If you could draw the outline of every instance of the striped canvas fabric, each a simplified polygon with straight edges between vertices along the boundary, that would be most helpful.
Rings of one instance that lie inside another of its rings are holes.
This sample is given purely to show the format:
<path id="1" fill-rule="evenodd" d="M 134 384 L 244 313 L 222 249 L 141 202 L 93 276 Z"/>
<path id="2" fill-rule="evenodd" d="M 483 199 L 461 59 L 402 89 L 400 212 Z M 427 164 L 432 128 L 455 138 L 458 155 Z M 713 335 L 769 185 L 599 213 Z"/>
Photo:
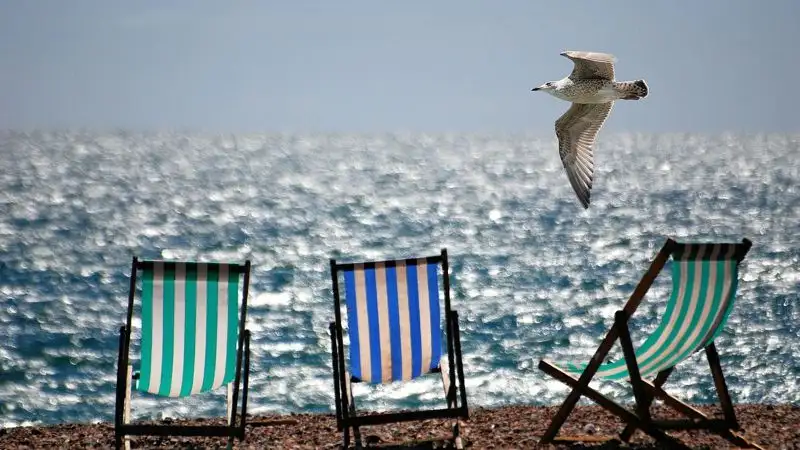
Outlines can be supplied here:
<path id="1" fill-rule="evenodd" d="M 672 291 L 665 313 L 658 327 L 635 352 L 642 377 L 652 377 L 660 371 L 674 366 L 713 341 L 724 325 L 733 306 L 738 280 L 738 262 L 735 258 L 737 246 L 733 244 L 683 244 L 673 253 L 672 274 L 673 283 Z M 616 361 L 601 365 L 596 375 L 608 379 L 627 379 L 629 376 L 624 358 Z M 575 373 L 582 373 L 586 365 L 565 364 L 565 370 Z"/>
<path id="2" fill-rule="evenodd" d="M 442 351 L 440 319 L 438 275 L 438 264 L 429 262 L 424 258 L 409 262 L 400 260 L 388 263 L 356 264 L 352 269 L 343 271 L 350 343 L 350 367 L 352 375 L 363 381 L 376 384 L 411 379 L 438 368 Z"/>
<path id="3" fill-rule="evenodd" d="M 142 269 L 142 328 L 140 377 L 135 386 L 137 390 L 163 396 L 182 397 L 215 389 L 232 381 L 235 374 L 238 329 L 239 275 L 238 266 L 209 263 L 169 263 L 154 261 Z"/>

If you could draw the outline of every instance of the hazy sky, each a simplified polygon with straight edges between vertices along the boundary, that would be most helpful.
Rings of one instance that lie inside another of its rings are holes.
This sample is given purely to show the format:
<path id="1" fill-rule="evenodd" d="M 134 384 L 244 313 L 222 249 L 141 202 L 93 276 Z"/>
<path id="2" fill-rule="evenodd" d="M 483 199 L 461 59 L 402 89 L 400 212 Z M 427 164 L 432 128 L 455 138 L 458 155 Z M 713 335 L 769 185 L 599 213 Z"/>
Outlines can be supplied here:
<path id="1" fill-rule="evenodd" d="M 553 122 L 569 105 L 545 94 L 529 92 L 533 86 L 568 75 L 573 64 L 558 54 L 565 49 L 603 51 L 617 55 L 617 79 L 646 78 L 652 95 L 640 102 L 618 102 L 606 126 L 612 131 L 800 131 L 800 89 L 784 87 L 800 81 L 800 0 L 560 1 L 508 0 L 395 1 L 164 1 L 0 0 L 0 128 L 124 128 L 140 130 L 185 129 L 216 131 L 469 131 L 552 132 Z"/>

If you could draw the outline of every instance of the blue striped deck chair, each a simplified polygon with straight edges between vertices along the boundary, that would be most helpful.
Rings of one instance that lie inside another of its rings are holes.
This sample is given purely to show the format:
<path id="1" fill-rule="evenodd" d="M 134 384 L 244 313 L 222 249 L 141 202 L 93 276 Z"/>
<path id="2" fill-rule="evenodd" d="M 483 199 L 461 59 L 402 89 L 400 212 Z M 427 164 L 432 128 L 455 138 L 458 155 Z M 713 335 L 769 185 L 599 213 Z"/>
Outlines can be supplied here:
<path id="1" fill-rule="evenodd" d="M 451 310 L 447 252 L 444 248 L 439 255 L 421 258 L 341 264 L 331 259 L 331 267 L 335 321 L 330 323 L 337 429 L 343 432 L 345 449 L 350 443 L 350 427 L 359 446 L 361 426 L 438 418 L 453 419 L 453 441 L 457 447 L 462 444 L 459 434 L 459 420 L 468 418 L 467 394 L 465 389 L 457 311 Z M 356 411 L 351 382 L 375 385 L 412 380 L 430 373 L 441 373 L 444 407 L 436 409 L 360 414 Z M 343 283 L 349 349 L 345 352 L 343 334 L 343 319 L 340 287 Z M 440 285 L 442 289 L 444 302 L 440 301 Z"/>
<path id="2" fill-rule="evenodd" d="M 250 361 L 250 333 L 245 327 L 250 268 L 249 260 L 242 264 L 208 263 L 171 261 L 141 261 L 133 257 L 126 322 L 120 329 L 115 416 L 115 447 L 129 446 L 129 436 L 148 435 L 175 436 L 211 436 L 228 437 L 229 446 L 236 437 L 242 441 L 245 435 L 247 395 Z M 227 388 L 227 425 L 188 426 L 169 424 L 130 424 L 131 394 L 133 389 L 145 396 L 179 398 L 215 391 L 223 386 Z M 140 279 L 141 330 L 140 353 L 135 369 L 130 353 L 135 294 Z M 241 412 L 237 423 L 237 408 L 241 386 Z"/>
<path id="3" fill-rule="evenodd" d="M 738 446 L 760 448 L 755 444 L 747 441 L 740 431 L 714 342 L 724 326 L 733 308 L 738 284 L 739 266 L 751 247 L 751 241 L 745 239 L 740 243 L 681 243 L 668 239 L 622 309 L 616 312 L 614 323 L 588 364 L 560 363 L 541 360 L 538 367 L 549 375 L 570 386 L 572 390 L 551 422 L 540 442 L 547 444 L 557 440 L 581 440 L 577 438 L 557 438 L 558 432 L 580 397 L 584 395 L 622 419 L 627 424 L 618 437 L 627 443 L 638 428 L 659 441 L 677 448 L 686 448 L 677 439 L 665 432 L 672 430 L 705 429 L 716 433 Z M 700 350 L 704 350 L 723 414 L 723 418 L 712 418 L 664 391 L 663 386 L 676 366 Z M 629 320 L 644 298 L 651 285 L 671 257 L 672 289 L 658 327 L 635 349 L 630 334 Z M 635 403 L 634 410 L 625 408 L 588 385 L 593 378 L 631 383 Z M 650 407 L 656 398 L 686 417 L 676 420 L 657 420 L 650 415 Z M 620 344 L 624 358 L 617 361 L 604 361 L 617 339 Z"/>

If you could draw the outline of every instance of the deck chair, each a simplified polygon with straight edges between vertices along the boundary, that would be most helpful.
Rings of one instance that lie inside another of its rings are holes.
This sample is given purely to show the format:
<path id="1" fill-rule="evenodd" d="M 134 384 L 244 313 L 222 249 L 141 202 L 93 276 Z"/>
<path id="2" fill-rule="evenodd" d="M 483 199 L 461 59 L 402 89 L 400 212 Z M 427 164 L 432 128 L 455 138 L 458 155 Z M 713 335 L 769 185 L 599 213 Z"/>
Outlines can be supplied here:
<path id="1" fill-rule="evenodd" d="M 679 448 L 685 446 L 665 432 L 671 430 L 705 429 L 716 433 L 738 446 L 759 448 L 742 437 L 723 375 L 714 341 L 722 329 L 733 307 L 738 281 L 738 267 L 752 245 L 746 238 L 739 244 L 705 244 L 681 243 L 668 239 L 623 308 L 616 312 L 614 323 L 588 364 L 558 364 L 545 360 L 540 360 L 539 367 L 549 375 L 570 386 L 572 390 L 551 422 L 541 440 L 545 444 L 558 440 L 558 432 L 581 396 L 586 396 L 620 418 L 627 424 L 618 438 L 627 442 L 636 430 L 640 429 L 662 443 Z M 701 349 L 705 351 L 723 414 L 723 418 L 712 418 L 665 392 L 663 386 L 676 366 Z M 672 291 L 659 325 L 639 347 L 634 350 L 628 322 L 656 278 L 671 256 L 672 260 Z M 631 383 L 635 401 L 635 410 L 624 408 L 588 385 L 594 377 Z M 678 420 L 658 420 L 650 416 L 650 405 L 657 398 L 686 417 Z M 603 362 L 617 339 L 621 346 L 624 359 L 612 362 Z"/>
<path id="2" fill-rule="evenodd" d="M 330 263 L 333 289 L 335 321 L 330 323 L 337 430 L 343 432 L 344 448 L 349 447 L 351 427 L 357 446 L 361 445 L 360 426 L 439 418 L 454 419 L 452 428 L 454 445 L 461 446 L 459 419 L 468 419 L 467 393 L 465 389 L 457 311 L 451 310 L 447 252 L 443 249 L 440 255 L 413 259 L 341 264 L 332 259 Z M 374 385 L 411 380 L 435 372 L 441 373 L 445 408 L 412 411 L 359 414 L 356 409 L 351 383 L 366 383 Z M 340 275 L 343 280 L 349 339 L 349 353 L 346 359 L 343 339 L 343 321 L 340 296 Z M 440 278 L 443 282 L 444 304 L 444 331 L 441 327 Z M 442 337 L 444 333 L 445 346 L 443 353 Z"/>
<path id="3" fill-rule="evenodd" d="M 243 440 L 245 432 L 250 355 L 250 331 L 245 329 L 250 263 L 238 264 L 150 261 L 139 261 L 135 256 L 132 263 L 126 324 L 120 328 L 115 417 L 115 446 L 119 449 L 123 443 L 128 447 L 130 435 L 191 436 L 211 436 L 228 437 L 229 447 L 234 437 Z M 171 424 L 130 424 L 131 389 L 149 396 L 166 397 L 185 397 L 215 390 L 227 386 L 227 425 L 182 426 Z M 141 271 L 141 353 L 135 372 L 129 356 L 137 277 Z M 243 384 L 240 416 L 237 423 L 237 409 L 241 384 Z M 241 307 L 239 293 L 240 277 L 242 281 Z"/>

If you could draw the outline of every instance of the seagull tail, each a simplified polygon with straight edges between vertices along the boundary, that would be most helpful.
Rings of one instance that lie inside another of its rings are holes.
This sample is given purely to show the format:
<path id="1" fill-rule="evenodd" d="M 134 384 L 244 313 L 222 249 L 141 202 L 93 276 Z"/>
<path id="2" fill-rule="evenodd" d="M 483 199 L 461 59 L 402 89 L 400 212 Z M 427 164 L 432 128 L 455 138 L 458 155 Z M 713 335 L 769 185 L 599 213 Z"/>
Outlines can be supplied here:
<path id="1" fill-rule="evenodd" d="M 649 88 L 644 80 L 636 80 L 634 81 L 619 82 L 616 87 L 622 95 L 622 99 L 629 100 L 638 100 L 646 97 L 649 92 Z"/>

